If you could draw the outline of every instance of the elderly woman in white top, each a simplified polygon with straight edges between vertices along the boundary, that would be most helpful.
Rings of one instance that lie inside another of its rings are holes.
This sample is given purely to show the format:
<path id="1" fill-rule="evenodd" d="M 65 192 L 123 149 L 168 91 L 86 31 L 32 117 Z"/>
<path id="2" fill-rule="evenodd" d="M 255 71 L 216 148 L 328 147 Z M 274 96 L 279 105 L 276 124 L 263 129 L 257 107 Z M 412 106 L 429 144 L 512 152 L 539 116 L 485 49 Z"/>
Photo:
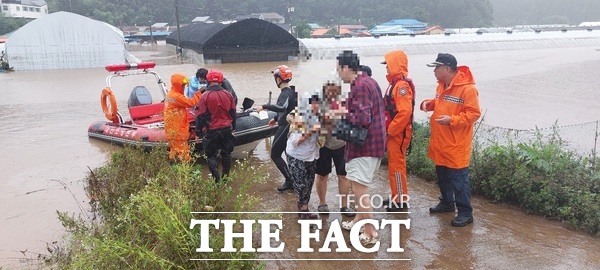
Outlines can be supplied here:
<path id="1" fill-rule="evenodd" d="M 310 213 L 308 209 L 308 204 L 315 177 L 316 161 L 319 157 L 319 131 L 321 127 L 318 115 L 321 98 L 317 95 L 312 95 L 306 92 L 301 98 L 297 109 L 289 114 L 287 119 L 290 124 L 290 130 L 289 137 L 287 142 L 286 151 L 288 166 L 296 193 L 298 199 L 297 203 L 299 212 L 300 219 L 314 219 L 319 217 L 316 214 Z"/>

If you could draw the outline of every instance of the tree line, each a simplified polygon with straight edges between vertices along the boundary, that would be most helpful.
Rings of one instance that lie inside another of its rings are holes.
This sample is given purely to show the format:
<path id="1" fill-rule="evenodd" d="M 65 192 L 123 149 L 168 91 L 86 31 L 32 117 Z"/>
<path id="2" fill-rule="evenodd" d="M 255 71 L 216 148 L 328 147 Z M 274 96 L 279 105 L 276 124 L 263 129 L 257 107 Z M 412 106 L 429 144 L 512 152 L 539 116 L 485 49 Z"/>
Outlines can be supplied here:
<path id="1" fill-rule="evenodd" d="M 427 23 L 431 26 L 438 25 L 446 28 L 508 26 L 518 24 L 538 24 L 561 23 L 577 24 L 583 21 L 600 20 L 600 2 L 596 0 L 462 0 L 458 1 L 438 0 L 383 0 L 373 1 L 349 0 L 213 0 L 46 0 L 50 12 L 67 11 L 109 23 L 118 27 L 129 25 L 147 25 L 160 22 L 176 25 L 175 6 L 177 2 L 180 24 L 188 24 L 197 16 L 209 16 L 214 20 L 230 20 L 239 15 L 254 13 L 276 12 L 286 18 L 286 22 L 295 25 L 303 25 L 307 23 L 318 23 L 323 26 L 333 27 L 338 24 L 360 24 L 370 27 L 393 19 L 406 18 L 413 18 Z M 0 34 L 10 32 L 24 24 L 28 20 L 10 21 L 0 15 Z"/>
<path id="2" fill-rule="evenodd" d="M 180 23 L 188 23 L 197 16 L 209 16 L 216 20 L 230 20 L 239 15 L 245 15 L 251 13 L 275 12 L 286 17 L 286 21 L 297 22 L 315 22 L 323 25 L 346 24 L 363 24 L 369 27 L 389 20 L 401 18 L 414 18 L 435 25 L 439 24 L 445 27 L 478 27 L 491 26 L 493 19 L 493 9 L 489 0 L 464 0 L 460 1 L 432 0 L 425 1 L 417 0 L 381 0 L 373 2 L 369 1 L 349 0 L 342 1 L 336 0 L 199 0 L 114 0 L 108 2 L 104 0 L 48 0 L 50 11 L 69 11 L 110 23 L 116 26 L 123 25 L 145 25 L 151 22 L 165 22 L 175 26 L 175 3 L 178 4 Z M 290 7 L 295 7 L 292 13 Z"/>
<path id="3" fill-rule="evenodd" d="M 46 0 L 50 13 L 60 11 L 67 11 L 109 23 L 117 27 L 129 25 L 147 25 L 159 22 L 163 22 L 176 25 L 175 8 L 175 2 L 178 4 L 179 17 L 180 24 L 188 24 L 197 16 L 209 16 L 215 20 L 230 20 L 239 15 L 246 15 L 252 13 L 276 12 L 286 18 L 286 22 L 295 25 L 303 23 L 318 23 L 324 26 L 333 26 L 339 24 L 360 24 L 370 27 L 393 19 L 406 18 L 413 18 L 434 25 L 441 25 L 445 27 L 478 27 L 491 26 L 493 19 L 493 9 L 489 0 L 463 0 L 459 1 L 433 0 L 424 1 L 418 0 L 388 0 L 370 1 L 348 0 L 342 1 L 334 0 L 174 0 L 56 0 Z M 294 7 L 292 13 L 290 7 Z"/>

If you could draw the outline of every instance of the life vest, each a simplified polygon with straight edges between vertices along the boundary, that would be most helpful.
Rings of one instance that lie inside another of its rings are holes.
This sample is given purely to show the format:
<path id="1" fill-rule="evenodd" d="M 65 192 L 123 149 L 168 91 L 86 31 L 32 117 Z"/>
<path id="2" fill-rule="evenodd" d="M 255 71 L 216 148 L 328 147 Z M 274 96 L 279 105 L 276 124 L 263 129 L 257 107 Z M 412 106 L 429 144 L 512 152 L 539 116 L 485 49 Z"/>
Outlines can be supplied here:
<path id="1" fill-rule="evenodd" d="M 397 81 L 396 81 L 387 88 L 386 93 L 384 97 L 385 115 L 386 125 L 386 131 L 390 124 L 398 113 L 395 100 L 393 98 L 392 91 L 394 88 Z M 414 110 L 415 104 L 416 90 L 414 84 L 410 78 L 404 78 L 400 79 L 408 83 L 410 88 L 412 89 L 412 107 L 410 123 L 412 124 L 414 117 Z"/>

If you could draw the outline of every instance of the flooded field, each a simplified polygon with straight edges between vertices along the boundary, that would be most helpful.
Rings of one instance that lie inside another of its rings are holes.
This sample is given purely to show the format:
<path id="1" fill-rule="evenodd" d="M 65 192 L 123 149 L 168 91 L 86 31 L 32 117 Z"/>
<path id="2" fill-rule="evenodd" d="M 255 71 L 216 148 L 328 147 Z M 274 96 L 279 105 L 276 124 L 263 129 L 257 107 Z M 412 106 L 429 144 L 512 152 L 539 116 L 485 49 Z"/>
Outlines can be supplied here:
<path id="1" fill-rule="evenodd" d="M 0 266 L 18 267 L 21 260 L 46 253 L 46 243 L 60 241 L 64 232 L 56 217 L 56 210 L 85 215 L 88 207 L 82 181 L 88 171 L 103 164 L 114 147 L 108 144 L 88 139 L 87 128 L 91 123 L 104 117 L 100 108 L 99 99 L 107 73 L 103 68 L 83 70 L 27 71 L 0 74 L 0 123 L 4 129 L 0 136 L 3 146 L 0 155 L 0 191 Z M 475 221 L 473 226 L 458 229 L 448 225 L 453 215 L 429 215 L 428 208 L 437 202 L 437 186 L 417 178 L 410 178 L 411 207 L 410 214 L 394 214 L 411 220 L 411 229 L 402 231 L 402 245 L 407 252 L 393 255 L 383 251 L 373 254 L 348 253 L 330 254 L 337 258 L 354 259 L 350 261 L 295 261 L 286 259 L 319 258 L 319 254 L 296 253 L 294 248 L 300 244 L 296 234 L 281 235 L 289 247 L 285 253 L 264 255 L 268 269 L 311 268 L 381 269 L 395 267 L 422 269 L 539 269 L 593 269 L 600 265 L 600 239 L 580 232 L 570 230 L 560 223 L 529 215 L 514 207 L 494 204 L 484 198 L 474 197 Z M 486 124 L 519 129 L 551 126 L 558 120 L 559 124 L 568 125 L 600 120 L 600 97 L 597 93 L 597 67 L 600 63 L 600 52 L 594 47 L 480 52 L 455 54 L 460 64 L 469 65 L 477 81 L 482 109 L 486 111 Z M 246 63 L 208 66 L 221 69 L 232 83 L 239 97 L 252 97 L 258 104 L 266 102 L 270 90 L 275 98 L 278 93 L 270 73 L 271 68 L 282 63 Z M 274 176 L 254 191 L 264 199 L 261 210 L 280 211 L 295 211 L 295 197 L 293 193 L 279 194 L 274 191 L 281 180 L 268 155 L 269 140 L 264 140 L 251 155 L 252 164 L 265 166 Z M 335 68 L 335 60 L 313 60 L 304 62 L 288 62 L 294 71 L 293 82 L 301 92 L 319 88 Z M 409 55 L 410 75 L 416 83 L 418 101 L 433 95 L 435 83 L 432 69 L 424 66 L 435 59 L 435 54 Z M 170 75 L 176 72 L 192 75 L 199 66 L 192 64 L 177 64 L 177 58 L 165 56 L 158 51 L 133 51 L 142 60 L 157 59 L 160 64 L 155 70 L 168 82 Z M 373 69 L 374 78 L 385 88 L 385 66 L 379 64 L 383 57 L 369 56 L 360 59 Z M 131 89 L 139 83 L 124 82 L 114 89 L 119 105 L 124 108 Z M 382 167 L 374 188 L 375 192 L 387 194 L 386 168 Z M 329 188 L 330 209 L 335 207 L 336 181 L 331 178 Z M 295 216 L 285 215 L 284 223 L 295 227 Z M 383 247 L 389 246 L 389 232 L 382 231 Z M 336 214 L 322 217 L 325 224 L 341 217 Z M 394 218 L 393 214 L 381 212 L 375 218 Z M 313 194 L 310 207 L 316 210 L 318 198 Z M 419 111 L 416 115 L 417 120 L 424 120 L 428 116 Z M 373 259 L 411 259 L 407 261 L 377 261 Z"/>

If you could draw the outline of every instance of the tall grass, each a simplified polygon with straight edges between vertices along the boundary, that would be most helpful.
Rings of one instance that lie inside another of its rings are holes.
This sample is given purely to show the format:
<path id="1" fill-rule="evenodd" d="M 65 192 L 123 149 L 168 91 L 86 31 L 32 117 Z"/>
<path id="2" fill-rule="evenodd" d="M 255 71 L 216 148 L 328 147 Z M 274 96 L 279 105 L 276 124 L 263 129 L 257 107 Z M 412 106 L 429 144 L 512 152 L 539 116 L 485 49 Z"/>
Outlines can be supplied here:
<path id="1" fill-rule="evenodd" d="M 530 213 L 539 214 L 551 219 L 560 220 L 594 235 L 600 236 L 600 173 L 594 163 L 595 159 L 594 155 L 583 156 L 571 151 L 556 131 L 548 136 L 543 136 L 538 132 L 536 138 L 524 143 L 515 143 L 509 139 L 507 143 L 495 143 L 483 145 L 479 140 L 475 139 L 470 168 L 470 178 L 473 192 L 484 195 L 497 202 L 517 204 Z M 408 157 L 408 168 L 410 173 L 431 180 L 435 179 L 434 165 L 427 161 L 427 147 L 429 140 L 427 124 L 421 124 L 416 128 L 413 145 L 413 151 Z"/>
<path id="2" fill-rule="evenodd" d="M 407 157 L 407 171 L 409 174 L 416 175 L 426 180 L 436 180 L 435 165 L 428 156 L 428 151 L 430 132 L 428 124 L 418 123 L 413 123 L 413 137 L 411 143 L 411 149 Z"/>
<path id="3" fill-rule="evenodd" d="M 200 244 L 198 228 L 189 229 L 191 219 L 239 219 L 239 215 L 232 217 L 208 213 L 194 216 L 189 212 L 198 211 L 249 211 L 259 199 L 247 194 L 251 186 L 264 180 L 264 177 L 259 177 L 260 171 L 246 164 L 238 164 L 238 169 L 232 172 L 230 184 L 215 184 L 211 178 L 203 178 L 199 165 L 185 164 L 170 164 L 164 148 L 148 152 L 138 149 L 126 149 L 115 151 L 107 165 L 91 171 L 86 179 L 87 183 L 86 191 L 91 201 L 93 218 L 89 219 L 72 216 L 66 213 L 59 213 L 59 218 L 69 233 L 67 243 L 62 247 L 55 247 L 53 254 L 53 261 L 58 268 L 65 269 L 250 269 L 263 267 L 250 261 L 198 261 L 189 259 L 252 258 L 255 253 L 222 253 L 217 251 L 223 246 L 223 231 L 212 228 L 210 241 L 216 252 L 210 253 L 198 253 L 194 251 Z M 242 248 L 241 241 L 234 240 L 234 247 Z"/>

